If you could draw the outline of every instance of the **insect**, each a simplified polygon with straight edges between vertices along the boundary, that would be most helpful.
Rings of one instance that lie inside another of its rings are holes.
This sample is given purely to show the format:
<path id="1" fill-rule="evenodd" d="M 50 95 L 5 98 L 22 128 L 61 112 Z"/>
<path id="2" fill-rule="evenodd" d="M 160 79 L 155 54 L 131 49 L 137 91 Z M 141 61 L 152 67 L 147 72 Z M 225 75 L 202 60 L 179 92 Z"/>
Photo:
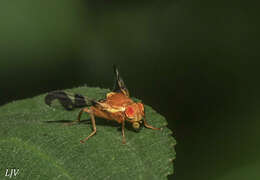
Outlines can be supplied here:
<path id="1" fill-rule="evenodd" d="M 114 66 L 114 71 L 116 79 L 115 87 L 113 91 L 106 94 L 106 98 L 99 100 L 94 100 L 79 94 L 69 94 L 63 91 L 53 91 L 47 94 L 45 98 L 45 104 L 51 105 L 54 100 L 58 100 L 63 107 L 68 110 L 80 107 L 84 107 L 79 112 L 77 120 L 66 124 L 69 125 L 79 123 L 82 115 L 84 112 L 89 114 L 91 119 L 93 130 L 86 138 L 79 142 L 83 143 L 91 137 L 96 134 L 97 128 L 96 129 L 95 117 L 103 118 L 109 120 L 115 121 L 122 125 L 122 143 L 124 144 L 126 143 L 125 134 L 125 123 L 128 122 L 132 124 L 132 126 L 135 130 L 139 130 L 142 123 L 146 128 L 149 128 L 155 130 L 160 130 L 160 128 L 153 127 L 147 123 L 145 116 L 145 109 L 143 104 L 139 102 L 135 102 L 130 98 L 130 94 L 123 81 L 116 66 Z"/>

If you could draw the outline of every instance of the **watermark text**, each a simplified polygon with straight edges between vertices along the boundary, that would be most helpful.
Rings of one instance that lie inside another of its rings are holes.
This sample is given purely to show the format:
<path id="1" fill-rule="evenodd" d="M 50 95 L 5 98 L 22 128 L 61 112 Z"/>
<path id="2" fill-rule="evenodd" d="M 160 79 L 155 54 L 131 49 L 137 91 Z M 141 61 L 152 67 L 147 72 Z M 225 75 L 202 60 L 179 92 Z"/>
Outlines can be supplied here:
<path id="1" fill-rule="evenodd" d="M 12 178 L 13 176 L 16 177 L 19 173 L 19 169 L 14 169 L 16 168 L 12 169 L 8 169 L 7 167 L 5 174 L 6 177 Z"/>

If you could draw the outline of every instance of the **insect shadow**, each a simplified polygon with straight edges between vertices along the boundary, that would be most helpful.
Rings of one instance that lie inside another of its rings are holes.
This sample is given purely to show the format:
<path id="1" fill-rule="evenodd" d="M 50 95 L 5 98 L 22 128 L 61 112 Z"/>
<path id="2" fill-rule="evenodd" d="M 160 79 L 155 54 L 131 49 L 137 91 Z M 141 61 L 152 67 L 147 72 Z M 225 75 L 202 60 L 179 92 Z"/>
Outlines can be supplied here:
<path id="1" fill-rule="evenodd" d="M 121 131 L 121 125 L 115 122 L 100 118 L 97 118 L 96 124 L 100 126 L 106 126 L 117 127 L 117 130 L 120 131 Z M 44 121 L 44 123 L 48 123 L 50 124 L 55 123 L 59 123 L 65 126 L 70 123 L 72 123 L 76 121 L 68 120 L 50 120 L 48 121 Z M 80 125 L 84 124 L 86 125 L 90 125 L 90 127 L 92 127 L 91 124 L 91 120 L 90 119 L 86 119 L 82 120 L 79 120 L 81 121 L 74 124 L 68 126 Z M 126 123 L 126 129 L 136 132 L 139 132 L 143 127 L 143 125 L 141 125 L 139 129 L 135 129 L 130 125 L 132 124 Z"/>

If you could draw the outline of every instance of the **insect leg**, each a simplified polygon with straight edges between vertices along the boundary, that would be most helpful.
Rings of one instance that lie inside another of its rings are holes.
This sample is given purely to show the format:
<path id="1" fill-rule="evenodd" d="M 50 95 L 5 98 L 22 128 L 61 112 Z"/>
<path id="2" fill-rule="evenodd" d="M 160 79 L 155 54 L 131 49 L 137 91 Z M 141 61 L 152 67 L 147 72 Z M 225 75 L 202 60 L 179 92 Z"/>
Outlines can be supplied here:
<path id="1" fill-rule="evenodd" d="M 84 143 L 86 141 L 96 133 L 96 130 L 95 117 L 93 112 L 92 109 L 86 108 L 84 108 L 83 111 L 89 113 L 90 115 L 93 128 L 93 130 L 91 134 L 89 136 L 82 140 L 79 141 L 82 143 Z M 79 115 L 80 117 L 80 114 Z"/>
<path id="2" fill-rule="evenodd" d="M 124 129 L 125 127 L 125 121 L 123 119 L 122 124 L 122 143 L 125 144 L 126 142 Z"/>
<path id="3" fill-rule="evenodd" d="M 84 113 L 84 109 L 85 108 L 81 109 L 78 115 L 78 116 L 77 120 L 73 121 L 74 122 L 64 123 L 64 125 L 72 125 L 80 122 L 80 118 L 81 118 L 83 111 Z"/>
<path id="4" fill-rule="evenodd" d="M 145 118 L 145 116 L 143 120 L 144 122 L 144 126 L 147 128 L 155 130 L 161 130 L 161 128 L 156 128 L 148 124 Z"/>

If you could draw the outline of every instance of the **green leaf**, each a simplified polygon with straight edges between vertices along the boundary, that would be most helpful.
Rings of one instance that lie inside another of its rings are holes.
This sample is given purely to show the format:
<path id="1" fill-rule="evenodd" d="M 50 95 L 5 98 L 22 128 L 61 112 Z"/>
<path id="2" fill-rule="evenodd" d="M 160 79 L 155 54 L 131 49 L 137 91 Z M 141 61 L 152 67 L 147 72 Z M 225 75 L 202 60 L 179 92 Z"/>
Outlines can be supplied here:
<path id="1" fill-rule="evenodd" d="M 126 145 L 122 144 L 121 127 L 118 123 L 97 118 L 97 134 L 81 145 L 80 140 L 88 136 L 92 131 L 92 127 L 90 121 L 90 117 L 85 113 L 82 118 L 83 122 L 72 126 L 64 126 L 62 122 L 72 121 L 77 118 L 78 110 L 68 111 L 53 108 L 45 105 L 44 100 L 45 94 L 32 98 L 18 101 L 10 103 L 0 108 L 0 165 L 1 179 L 3 178 L 7 168 L 11 169 L 14 168 L 19 169 L 19 179 L 71 179 L 75 180 L 84 179 L 149 179 L 167 179 L 167 175 L 173 174 L 173 160 L 175 156 L 174 146 L 176 143 L 174 139 L 171 135 L 172 132 L 166 127 L 167 123 L 164 117 L 155 112 L 151 107 L 145 105 L 147 116 L 147 121 L 152 125 L 156 127 L 163 127 L 161 131 L 143 128 L 140 132 L 133 131 L 128 127 L 125 132 L 126 136 Z M 68 90 L 96 99 L 104 98 L 104 95 L 110 90 L 97 88 L 82 87 Z"/>

